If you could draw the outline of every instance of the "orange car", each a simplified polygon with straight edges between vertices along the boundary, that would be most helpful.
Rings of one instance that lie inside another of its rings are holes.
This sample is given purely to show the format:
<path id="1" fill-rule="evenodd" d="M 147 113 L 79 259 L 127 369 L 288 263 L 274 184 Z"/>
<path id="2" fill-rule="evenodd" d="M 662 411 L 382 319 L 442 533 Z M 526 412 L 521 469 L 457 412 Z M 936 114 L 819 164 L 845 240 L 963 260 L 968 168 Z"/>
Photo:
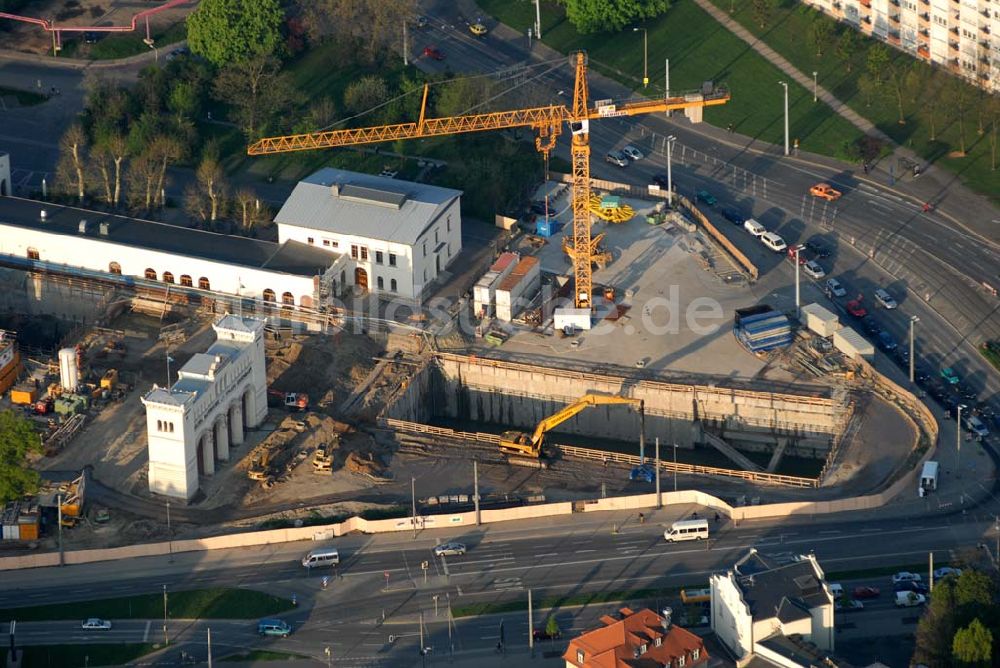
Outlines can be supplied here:
<path id="1" fill-rule="evenodd" d="M 823 183 L 818 183 L 810 188 L 810 194 L 814 196 L 822 198 L 828 201 L 834 201 L 840 198 L 842 194 L 841 192 L 833 188 L 829 184 Z"/>

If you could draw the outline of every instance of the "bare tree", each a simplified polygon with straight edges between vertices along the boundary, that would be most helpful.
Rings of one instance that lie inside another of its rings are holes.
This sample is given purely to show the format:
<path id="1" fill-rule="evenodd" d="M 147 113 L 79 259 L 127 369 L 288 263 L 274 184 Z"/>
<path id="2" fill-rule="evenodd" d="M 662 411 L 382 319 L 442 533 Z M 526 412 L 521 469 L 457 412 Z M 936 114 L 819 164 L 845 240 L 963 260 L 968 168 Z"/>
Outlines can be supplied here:
<path id="1" fill-rule="evenodd" d="M 234 119 L 248 137 L 257 138 L 262 130 L 285 110 L 297 104 L 299 95 L 286 74 L 280 72 L 280 63 L 272 56 L 260 55 L 224 67 L 215 80 L 214 96 L 231 106 L 234 112 Z"/>
<path id="2" fill-rule="evenodd" d="M 416 0 L 298 0 L 309 37 L 315 41 L 330 37 L 339 42 L 355 41 L 364 44 L 362 55 L 371 62 L 392 53 L 401 51 L 403 26 L 417 14 Z"/>
<path id="3" fill-rule="evenodd" d="M 963 157 L 966 153 L 967 148 L 966 137 L 966 120 L 973 98 L 969 85 L 956 78 L 951 78 L 946 91 L 945 100 L 950 106 L 952 113 L 958 122 L 960 150 L 959 151 Z"/>
<path id="4" fill-rule="evenodd" d="M 62 156 L 65 166 L 63 170 L 71 180 L 67 191 L 74 191 L 80 201 L 84 200 L 86 192 L 85 165 L 87 144 L 87 136 L 80 124 L 74 124 L 67 129 L 60 142 Z"/>
<path id="5" fill-rule="evenodd" d="M 156 185 L 153 195 L 153 202 L 165 207 L 165 183 L 166 171 L 169 165 L 185 156 L 185 146 L 171 135 L 161 135 L 156 137 L 150 147 L 150 152 L 157 162 L 158 166 Z"/>
<path id="6" fill-rule="evenodd" d="M 811 40 L 816 49 L 816 56 L 819 58 L 823 56 L 823 52 L 825 48 L 831 40 L 836 30 L 836 26 L 833 21 L 821 15 L 814 19 L 810 27 L 810 34 Z"/>
<path id="7" fill-rule="evenodd" d="M 196 176 L 199 187 L 203 195 L 209 202 L 207 221 L 214 223 L 220 215 L 223 202 L 224 193 L 223 170 L 216 156 L 209 153 L 203 158 L 196 171 Z"/>
<path id="8" fill-rule="evenodd" d="M 129 188 L 129 203 L 135 209 L 150 210 L 154 202 L 154 190 L 158 174 L 158 160 L 148 149 L 130 162 L 129 178 L 128 182 Z"/>
<path id="9" fill-rule="evenodd" d="M 113 196 L 111 178 L 111 174 L 113 167 L 113 161 L 105 145 L 99 143 L 94 146 L 91 152 L 91 156 L 98 171 L 101 177 L 104 193 L 104 200 L 109 206 L 113 204 Z"/>
<path id="10" fill-rule="evenodd" d="M 240 224 L 244 233 L 249 233 L 269 220 L 270 213 L 268 208 L 253 191 L 246 187 L 242 187 L 235 193 L 234 202 L 237 209 L 236 213 L 240 216 Z"/>
<path id="11" fill-rule="evenodd" d="M 128 144 L 125 137 L 119 133 L 113 133 L 106 138 L 104 144 L 111 156 L 114 164 L 114 184 L 112 200 L 112 205 L 116 207 L 119 205 L 120 201 L 122 185 L 122 169 L 123 163 L 128 153 Z"/>

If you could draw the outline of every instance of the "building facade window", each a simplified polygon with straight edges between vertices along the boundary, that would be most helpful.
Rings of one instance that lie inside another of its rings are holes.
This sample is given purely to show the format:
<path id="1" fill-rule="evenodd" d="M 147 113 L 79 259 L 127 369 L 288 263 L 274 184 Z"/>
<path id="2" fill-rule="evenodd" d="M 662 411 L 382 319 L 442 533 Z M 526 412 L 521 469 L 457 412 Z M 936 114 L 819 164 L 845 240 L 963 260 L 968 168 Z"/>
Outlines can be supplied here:
<path id="1" fill-rule="evenodd" d="M 294 295 L 289 292 L 284 292 L 282 296 L 282 303 L 285 305 L 294 305 Z"/>
<path id="2" fill-rule="evenodd" d="M 394 278 L 390 280 L 390 290 L 393 292 L 397 292 L 397 279 Z"/>
<path id="3" fill-rule="evenodd" d="M 164 272 L 162 278 L 162 282 L 173 284 L 175 281 L 173 274 L 170 272 Z"/>
<path id="4" fill-rule="evenodd" d="M 358 246 L 356 245 L 351 245 L 351 255 L 352 259 L 358 259 L 359 254 L 358 251 Z"/>
<path id="5" fill-rule="evenodd" d="M 114 274 L 121 275 L 122 271 L 120 264 L 116 262 L 111 262 L 109 265 L 109 273 Z"/>
<path id="6" fill-rule="evenodd" d="M 193 281 L 191 275 L 181 275 L 180 280 L 180 285 L 187 287 L 193 287 Z"/>
<path id="7" fill-rule="evenodd" d="M 307 243 L 311 245 L 314 245 L 314 238 L 312 237 L 307 237 Z"/>
<path id="8" fill-rule="evenodd" d="M 585 654 L 583 650 L 577 650 L 577 663 L 581 663 L 580 664 L 584 663 L 585 659 Z"/>
<path id="9" fill-rule="evenodd" d="M 428 279 L 427 269 L 425 268 L 424 267 L 423 274 L 423 280 L 425 285 Z"/>
<path id="10" fill-rule="evenodd" d="M 29 247 L 27 250 L 27 258 L 33 260 L 40 260 L 40 255 L 38 250 L 34 248 Z"/>
<path id="11" fill-rule="evenodd" d="M 446 219 L 446 228 L 449 233 L 451 230 L 451 215 L 448 215 Z"/>
<path id="12" fill-rule="evenodd" d="M 428 252 L 427 248 L 427 241 L 425 240 L 422 247 L 423 251 L 423 256 L 426 257 Z"/>
<path id="13" fill-rule="evenodd" d="M 210 290 L 210 283 L 208 277 L 200 277 L 198 283 L 199 289 L 206 290 Z"/>
<path id="14" fill-rule="evenodd" d="M 450 241 L 447 245 L 447 257 L 450 258 L 452 253 L 451 250 L 451 248 Z"/>
<path id="15" fill-rule="evenodd" d="M 438 244 L 439 242 L 439 233 L 438 229 L 435 229 L 434 232 L 435 244 Z"/>
<path id="16" fill-rule="evenodd" d="M 144 273 L 144 277 L 148 280 L 157 281 L 157 273 L 154 269 L 150 268 L 146 268 Z"/>
<path id="17" fill-rule="evenodd" d="M 397 258 L 396 254 L 390 252 L 388 255 L 389 265 L 389 266 L 393 267 L 397 266 Z"/>
<path id="18" fill-rule="evenodd" d="M 383 264 L 383 252 L 381 251 L 375 251 L 375 262 L 380 265 Z"/>
<path id="19" fill-rule="evenodd" d="M 330 242 L 328 239 L 324 239 L 323 241 L 323 245 L 324 247 L 328 247 L 330 246 Z"/>
<path id="20" fill-rule="evenodd" d="M 678 668 L 684 668 L 685 664 L 685 659 L 684 655 L 678 656 L 677 663 Z"/>
<path id="21" fill-rule="evenodd" d="M 269 288 L 264 290 L 262 295 L 263 301 L 268 302 L 276 302 L 276 293 L 271 289 Z"/>
<path id="22" fill-rule="evenodd" d="M 692 649 L 692 659 L 693 661 L 697 661 L 700 657 L 700 650 L 699 648 L 696 648 Z"/>
<path id="23" fill-rule="evenodd" d="M 383 290 L 384 288 L 384 280 L 382 276 L 378 276 L 376 280 L 378 290 Z"/>
<path id="24" fill-rule="evenodd" d="M 368 248 L 363 246 L 361 247 L 360 248 L 360 258 L 363 262 L 368 260 Z"/>

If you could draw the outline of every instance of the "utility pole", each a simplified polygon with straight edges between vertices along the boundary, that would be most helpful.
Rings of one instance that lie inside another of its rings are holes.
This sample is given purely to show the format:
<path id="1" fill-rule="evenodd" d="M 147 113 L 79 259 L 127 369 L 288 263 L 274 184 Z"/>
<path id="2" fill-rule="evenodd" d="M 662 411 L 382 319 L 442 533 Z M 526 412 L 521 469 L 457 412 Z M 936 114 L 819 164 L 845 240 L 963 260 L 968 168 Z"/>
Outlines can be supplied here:
<path id="1" fill-rule="evenodd" d="M 667 175 L 668 197 L 668 206 L 673 206 L 673 196 L 672 173 L 672 149 L 677 137 L 671 135 L 666 138 L 667 144 Z"/>
<path id="2" fill-rule="evenodd" d="M 640 456 L 640 465 L 645 464 L 645 430 L 644 407 L 644 401 L 640 400 L 639 408 L 640 426 L 639 442 Z"/>
<path id="3" fill-rule="evenodd" d="M 170 510 L 170 504 L 169 499 L 166 503 L 166 518 L 168 538 L 168 563 L 173 563 L 172 546 L 172 535 L 171 531 Z"/>
<path id="4" fill-rule="evenodd" d="M 64 566 L 64 559 L 62 535 L 62 494 L 57 494 L 57 509 L 58 531 L 59 566 Z"/>
<path id="5" fill-rule="evenodd" d="M 163 600 L 163 608 L 164 612 L 163 623 L 164 645 L 169 645 L 169 641 L 167 627 L 168 609 L 167 588 L 166 584 L 162 584 Z"/>
<path id="6" fill-rule="evenodd" d="M 797 244 L 794 249 L 795 269 L 795 306 L 796 320 L 800 320 L 801 316 L 800 309 L 800 265 L 799 261 L 802 248 L 802 244 Z"/>
<path id="7" fill-rule="evenodd" d="M 530 656 L 534 658 L 534 642 L 533 623 L 532 592 L 530 588 L 528 590 L 528 635 Z"/>
<path id="8" fill-rule="evenodd" d="M 536 39 L 541 40 L 542 36 L 540 16 L 540 0 L 535 0 L 536 15 L 535 26 L 535 31 Z"/>
<path id="9" fill-rule="evenodd" d="M 788 90 L 788 83 L 779 80 L 779 85 L 783 86 L 784 90 L 784 155 L 787 156 L 790 154 L 789 147 L 789 125 Z"/>
<path id="10" fill-rule="evenodd" d="M 677 445 L 675 440 L 673 444 L 674 464 L 674 492 L 678 492 L 677 469 Z"/>
<path id="11" fill-rule="evenodd" d="M 415 477 L 411 477 L 411 496 L 412 512 L 413 534 L 413 538 L 416 539 L 417 537 L 417 518 L 415 496 Z"/>
<path id="12" fill-rule="evenodd" d="M 817 102 L 818 84 L 818 74 L 817 70 L 812 72 L 814 82 L 814 86 L 813 103 Z"/>
<path id="13" fill-rule="evenodd" d="M 476 525 L 481 526 L 480 501 L 478 478 L 478 461 L 474 459 L 474 501 Z"/>
<path id="14" fill-rule="evenodd" d="M 661 488 L 661 483 L 659 439 L 657 436 L 655 439 L 655 474 L 656 496 L 656 509 L 662 509 Z"/>
<path id="15" fill-rule="evenodd" d="M 669 64 L 669 57 L 665 61 L 665 98 L 668 99 L 670 98 L 670 87 Z M 669 109 L 666 113 L 668 117 L 671 115 L 671 111 Z"/>
<path id="16" fill-rule="evenodd" d="M 919 322 L 919 318 L 916 316 L 911 316 L 909 326 L 909 380 L 912 385 L 914 383 L 915 375 L 915 346 L 914 329 L 915 323 Z"/>
<path id="17" fill-rule="evenodd" d="M 961 451 L 962 429 L 961 421 L 962 411 L 967 407 L 962 404 L 957 405 L 956 426 L 956 438 L 957 460 L 958 476 L 960 477 L 962 472 L 961 465 Z"/>
<path id="18" fill-rule="evenodd" d="M 403 60 L 404 66 L 408 66 L 408 44 L 407 23 L 404 19 L 402 28 L 403 36 Z"/>
<path id="19" fill-rule="evenodd" d="M 647 87 L 649 82 L 648 73 L 648 30 L 645 28 L 634 27 L 632 32 L 643 32 L 644 37 L 643 41 L 644 47 L 644 65 L 643 86 Z"/>
<path id="20" fill-rule="evenodd" d="M 208 668 L 212 668 L 212 660 L 211 637 L 211 630 L 209 626 L 207 629 L 207 639 L 208 657 L 207 662 L 208 664 Z"/>
<path id="21" fill-rule="evenodd" d="M 928 573 L 929 587 L 929 592 L 933 593 L 934 585 L 934 566 L 933 551 L 929 551 L 929 569 Z"/>

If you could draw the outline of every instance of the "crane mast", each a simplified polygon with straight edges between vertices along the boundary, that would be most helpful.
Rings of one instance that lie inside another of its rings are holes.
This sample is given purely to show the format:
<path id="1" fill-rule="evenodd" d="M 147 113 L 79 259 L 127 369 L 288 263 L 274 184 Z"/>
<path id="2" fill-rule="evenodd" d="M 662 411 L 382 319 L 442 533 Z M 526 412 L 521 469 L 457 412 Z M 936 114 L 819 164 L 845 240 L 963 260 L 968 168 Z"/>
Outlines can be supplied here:
<path id="1" fill-rule="evenodd" d="M 544 154 L 547 159 L 566 123 L 570 125 L 571 137 L 573 235 L 572 246 L 566 249 L 573 263 L 575 284 L 574 303 L 577 308 L 588 309 L 592 307 L 592 258 L 597 250 L 591 235 L 590 190 L 590 167 L 589 120 L 618 116 L 632 116 L 649 113 L 721 105 L 729 101 L 731 95 L 725 90 L 714 90 L 672 97 L 613 105 L 589 106 L 586 54 L 578 51 L 575 55 L 575 76 L 572 109 L 558 105 L 438 118 L 426 118 L 428 88 L 425 84 L 418 122 L 334 130 L 260 139 L 248 147 L 248 155 L 262 155 L 356 145 L 520 127 L 529 127 L 536 131 L 536 149 Z"/>

